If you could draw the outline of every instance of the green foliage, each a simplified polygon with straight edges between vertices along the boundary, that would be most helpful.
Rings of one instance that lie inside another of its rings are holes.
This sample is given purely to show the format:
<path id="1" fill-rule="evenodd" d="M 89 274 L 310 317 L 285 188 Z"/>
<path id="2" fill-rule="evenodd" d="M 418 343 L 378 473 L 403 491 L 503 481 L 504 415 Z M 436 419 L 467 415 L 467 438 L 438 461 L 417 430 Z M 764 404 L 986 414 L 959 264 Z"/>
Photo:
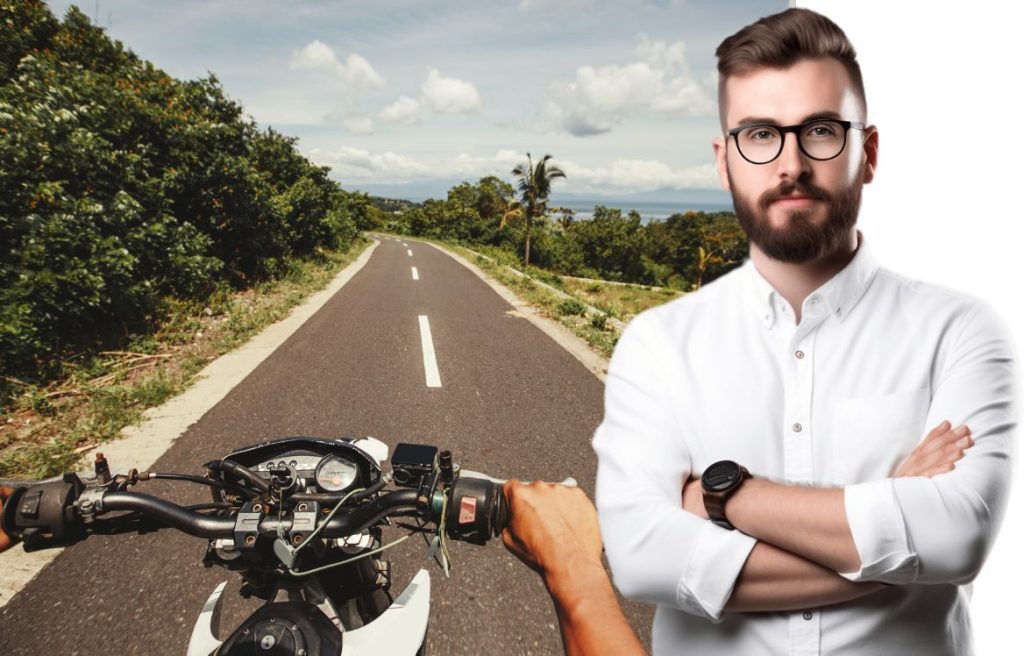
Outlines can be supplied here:
<path id="1" fill-rule="evenodd" d="M 260 131 L 225 94 L 215 76 L 192 81 L 177 81 L 106 36 L 73 6 L 61 22 L 39 1 L 0 2 L 0 191 L 0 377 L 46 378 L 65 354 L 117 343 L 152 326 L 169 298 L 203 298 L 223 284 L 241 288 L 288 272 L 288 258 L 313 256 L 321 249 L 348 245 L 358 229 L 380 226 L 382 215 L 365 196 L 346 193 L 327 177 L 328 169 L 311 164 L 295 150 L 295 140 L 270 130 Z"/>
<path id="2" fill-rule="evenodd" d="M 568 298 L 561 301 L 557 307 L 557 312 L 562 315 L 584 315 L 586 312 L 586 306 L 580 301 L 574 298 Z"/>
<path id="3" fill-rule="evenodd" d="M 674 290 L 689 291 L 700 287 L 739 265 L 747 256 L 748 246 L 745 234 L 733 213 L 686 212 L 674 214 L 663 221 L 644 221 L 638 213 L 597 206 L 589 219 L 577 219 L 568 211 L 558 210 L 558 217 L 537 216 L 529 229 L 525 220 L 504 220 L 513 203 L 514 191 L 511 185 L 493 177 L 482 178 L 477 184 L 462 183 L 451 189 L 446 200 L 428 200 L 418 206 L 399 211 L 386 223 L 389 229 L 402 233 L 449 240 L 466 244 L 510 266 L 524 268 L 516 260 L 523 251 L 528 229 L 532 230 L 529 274 L 557 286 L 560 279 L 556 274 L 668 287 Z"/>

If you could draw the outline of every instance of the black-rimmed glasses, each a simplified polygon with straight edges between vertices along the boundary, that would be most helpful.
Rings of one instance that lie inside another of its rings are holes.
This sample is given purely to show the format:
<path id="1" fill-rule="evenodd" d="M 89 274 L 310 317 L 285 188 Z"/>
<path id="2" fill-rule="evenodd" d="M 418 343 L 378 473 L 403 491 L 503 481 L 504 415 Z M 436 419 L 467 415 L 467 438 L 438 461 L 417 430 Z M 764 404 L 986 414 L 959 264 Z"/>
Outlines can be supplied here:
<path id="1" fill-rule="evenodd" d="M 830 119 L 815 119 L 798 125 L 782 126 L 771 124 L 757 124 L 745 125 L 729 130 L 728 135 L 734 137 L 741 156 L 749 162 L 755 164 L 766 164 L 776 159 L 782 152 L 786 133 L 795 133 L 800 150 L 808 157 L 818 161 L 827 161 L 839 156 L 845 148 L 849 128 L 864 130 L 864 123 Z"/>

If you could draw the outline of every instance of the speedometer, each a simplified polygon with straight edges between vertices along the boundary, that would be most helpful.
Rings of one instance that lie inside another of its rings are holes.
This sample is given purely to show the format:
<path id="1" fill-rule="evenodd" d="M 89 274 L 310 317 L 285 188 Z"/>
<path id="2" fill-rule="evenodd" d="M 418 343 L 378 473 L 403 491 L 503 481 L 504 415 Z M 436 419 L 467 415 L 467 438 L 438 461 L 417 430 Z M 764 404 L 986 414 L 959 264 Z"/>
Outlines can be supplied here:
<path id="1" fill-rule="evenodd" d="M 317 485 L 320 490 L 327 492 L 339 492 L 351 486 L 358 476 L 358 469 L 356 465 L 340 457 L 332 455 L 324 458 L 317 467 L 315 476 Z"/>

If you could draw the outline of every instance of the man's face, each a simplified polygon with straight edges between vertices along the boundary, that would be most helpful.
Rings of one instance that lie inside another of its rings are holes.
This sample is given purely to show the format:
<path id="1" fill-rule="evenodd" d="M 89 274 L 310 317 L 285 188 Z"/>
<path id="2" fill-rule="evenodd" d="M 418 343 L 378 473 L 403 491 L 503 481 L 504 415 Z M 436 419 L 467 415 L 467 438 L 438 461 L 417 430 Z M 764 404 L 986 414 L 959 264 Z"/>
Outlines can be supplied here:
<path id="1" fill-rule="evenodd" d="M 844 150 L 838 157 L 824 162 L 811 159 L 800 150 L 794 133 L 786 133 L 783 150 L 775 160 L 760 165 L 747 162 L 738 151 L 734 137 L 717 138 L 712 142 L 723 188 L 731 191 L 737 215 L 751 242 L 771 258 L 785 262 L 800 263 L 826 258 L 838 251 L 849 238 L 859 211 L 861 187 L 872 179 L 877 156 L 877 132 L 873 126 L 863 131 L 850 128 Z M 827 58 L 800 60 L 787 69 L 760 69 L 747 74 L 728 78 L 725 86 L 726 130 L 751 123 L 772 123 L 782 126 L 801 124 L 811 118 L 826 117 L 863 122 L 864 118 L 846 71 L 840 62 Z"/>

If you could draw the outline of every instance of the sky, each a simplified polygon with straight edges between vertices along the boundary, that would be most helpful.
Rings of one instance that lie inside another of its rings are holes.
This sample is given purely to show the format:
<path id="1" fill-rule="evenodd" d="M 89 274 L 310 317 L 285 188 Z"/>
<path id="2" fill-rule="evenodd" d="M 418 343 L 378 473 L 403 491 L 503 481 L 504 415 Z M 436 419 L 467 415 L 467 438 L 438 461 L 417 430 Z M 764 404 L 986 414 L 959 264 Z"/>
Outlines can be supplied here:
<path id="1" fill-rule="evenodd" d="M 393 189 L 395 196 L 423 194 L 425 188 L 439 195 L 454 182 L 495 175 L 511 181 L 510 170 L 530 153 L 535 157 L 550 153 L 568 177 L 555 188 L 562 193 L 615 196 L 655 190 L 719 189 L 710 143 L 718 131 L 714 50 L 723 38 L 753 20 L 786 8 L 783 0 L 743 0 L 725 3 L 701 0 L 387 0 L 220 1 L 88 0 L 76 3 L 54 0 L 47 4 L 60 17 L 75 3 L 113 38 L 177 78 L 189 80 L 215 73 L 228 95 L 261 125 L 298 138 L 299 150 L 317 164 L 326 165 L 345 188 Z"/>

